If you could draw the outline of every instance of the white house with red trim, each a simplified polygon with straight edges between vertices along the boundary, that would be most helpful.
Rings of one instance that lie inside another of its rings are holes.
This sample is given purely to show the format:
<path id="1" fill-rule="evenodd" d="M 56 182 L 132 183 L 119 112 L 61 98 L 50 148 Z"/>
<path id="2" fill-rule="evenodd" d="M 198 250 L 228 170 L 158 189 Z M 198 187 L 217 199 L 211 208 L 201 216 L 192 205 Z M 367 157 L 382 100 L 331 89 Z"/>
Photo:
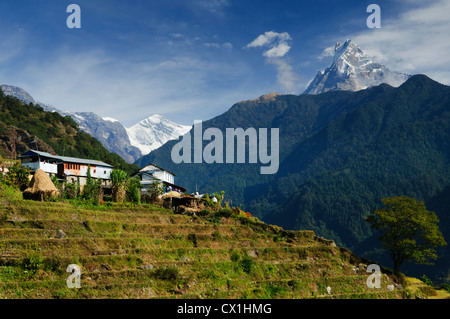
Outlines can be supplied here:
<path id="1" fill-rule="evenodd" d="M 55 155 L 45 152 L 30 150 L 19 157 L 23 166 L 29 168 L 33 174 L 37 169 L 41 169 L 50 176 L 56 176 L 61 180 L 69 182 L 78 181 L 82 185 L 86 184 L 88 169 L 90 167 L 91 178 L 103 180 L 105 185 L 109 184 L 111 171 L 115 168 L 113 166 L 103 162 L 95 160 L 85 159 Z"/>

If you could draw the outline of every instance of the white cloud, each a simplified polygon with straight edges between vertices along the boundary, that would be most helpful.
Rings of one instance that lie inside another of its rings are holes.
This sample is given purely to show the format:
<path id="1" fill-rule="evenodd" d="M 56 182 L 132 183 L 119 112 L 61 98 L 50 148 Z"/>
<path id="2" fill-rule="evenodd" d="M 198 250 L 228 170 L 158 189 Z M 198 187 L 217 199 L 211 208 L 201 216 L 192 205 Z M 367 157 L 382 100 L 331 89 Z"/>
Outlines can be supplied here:
<path id="1" fill-rule="evenodd" d="M 266 46 L 270 46 L 271 48 L 263 53 L 264 56 L 269 57 L 282 57 L 290 50 L 290 46 L 288 45 L 287 41 L 291 40 L 290 36 L 287 32 L 281 33 L 273 32 L 272 30 L 260 35 L 254 40 L 245 47 L 249 48 Z"/>
<path id="2" fill-rule="evenodd" d="M 213 48 L 220 48 L 220 44 L 219 43 L 209 42 L 204 44 L 206 45 L 205 46 Z"/>
<path id="3" fill-rule="evenodd" d="M 227 49 L 232 49 L 233 47 L 233 45 L 229 42 L 225 42 L 224 44 L 223 42 L 223 47 Z"/>
<path id="4" fill-rule="evenodd" d="M 281 57 L 285 56 L 290 49 L 290 46 L 286 43 L 282 42 L 284 43 L 280 43 L 276 46 L 264 52 L 263 55 L 269 58 L 274 58 Z"/>
<path id="5" fill-rule="evenodd" d="M 449 17 L 450 7 L 450 1 L 446 0 L 415 2 L 415 7 L 404 12 L 394 19 L 382 20 L 382 28 L 374 30 L 367 30 L 352 36 L 352 40 L 359 44 L 364 51 L 376 61 L 385 64 L 390 68 L 398 71 L 412 74 L 423 73 L 444 84 L 450 84 L 450 21 Z"/>
<path id="6" fill-rule="evenodd" d="M 277 71 L 278 69 L 277 76 L 278 82 L 289 92 L 295 93 L 298 89 L 298 77 L 294 72 L 292 66 L 285 61 L 281 59 L 272 59 L 271 62 L 277 66 Z"/>
<path id="7" fill-rule="evenodd" d="M 335 46 L 332 46 L 325 48 L 321 54 L 318 58 L 319 60 L 323 60 L 324 58 L 333 56 L 335 51 Z"/>
<path id="8" fill-rule="evenodd" d="M 12 30 L 2 30 L 0 34 L 0 64 L 10 61 L 24 52 L 26 48 L 26 41 L 25 43 L 26 35 L 26 31 L 25 31 L 19 27 L 17 27 Z"/>
<path id="9" fill-rule="evenodd" d="M 174 39 L 175 38 L 179 39 L 184 37 L 184 35 L 180 33 L 171 33 L 171 35 Z"/>
<path id="10" fill-rule="evenodd" d="M 246 48 L 268 47 L 268 49 L 263 52 L 263 56 L 267 58 L 265 62 L 275 65 L 277 68 L 277 78 L 282 87 L 290 93 L 295 92 L 297 84 L 298 78 L 294 72 L 292 67 L 284 58 L 291 48 L 288 41 L 292 40 L 288 32 L 280 33 L 272 31 L 268 31 L 260 35 L 247 45 Z"/>
<path id="11" fill-rule="evenodd" d="M 209 11 L 211 13 L 221 15 L 223 14 L 223 9 L 230 6 L 230 4 L 229 0 L 192 0 L 188 2 L 190 6 L 191 6 Z"/>
<path id="12" fill-rule="evenodd" d="M 222 44 L 215 42 L 208 42 L 203 44 L 205 45 L 205 46 L 213 48 L 218 48 L 216 49 L 222 48 L 229 49 L 229 50 L 233 48 L 233 45 L 231 44 L 232 43 L 226 42 Z"/>

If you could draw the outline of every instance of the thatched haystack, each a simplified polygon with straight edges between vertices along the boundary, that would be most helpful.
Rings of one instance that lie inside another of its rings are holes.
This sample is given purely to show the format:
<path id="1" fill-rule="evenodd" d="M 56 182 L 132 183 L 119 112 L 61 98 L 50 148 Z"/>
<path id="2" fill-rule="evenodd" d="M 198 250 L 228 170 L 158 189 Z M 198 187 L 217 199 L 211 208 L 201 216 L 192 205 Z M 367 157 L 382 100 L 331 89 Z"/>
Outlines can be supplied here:
<path id="1" fill-rule="evenodd" d="M 48 176 L 42 169 L 38 169 L 35 173 L 30 183 L 28 188 L 23 192 L 23 198 L 25 199 L 38 200 L 43 201 L 59 195 L 59 191 Z"/>
<path id="2" fill-rule="evenodd" d="M 169 191 L 171 192 L 168 192 L 162 195 L 161 198 L 165 199 L 166 198 L 177 197 L 181 197 L 181 194 L 177 192 L 173 191 Z"/>

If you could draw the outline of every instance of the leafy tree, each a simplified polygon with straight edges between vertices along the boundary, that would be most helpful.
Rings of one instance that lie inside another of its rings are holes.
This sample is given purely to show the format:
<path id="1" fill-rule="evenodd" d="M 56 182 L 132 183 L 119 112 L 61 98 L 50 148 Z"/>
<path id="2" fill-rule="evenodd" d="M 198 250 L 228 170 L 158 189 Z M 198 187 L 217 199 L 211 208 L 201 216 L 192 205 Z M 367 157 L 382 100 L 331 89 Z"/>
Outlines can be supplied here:
<path id="1" fill-rule="evenodd" d="M 424 203 L 415 199 L 404 196 L 399 197 L 391 197 L 381 200 L 387 208 L 378 209 L 368 216 L 366 220 L 371 226 L 381 232 L 380 239 L 384 248 L 390 253 L 394 266 L 394 273 L 398 276 L 400 273 L 400 266 L 405 261 L 414 261 L 419 264 L 432 264 L 431 259 L 437 259 L 435 248 L 446 244 L 443 236 L 437 225 L 439 220 L 435 213 L 427 210 Z"/>
<path id="2" fill-rule="evenodd" d="M 22 190 L 23 191 L 28 186 L 29 182 L 29 180 L 30 170 L 22 166 L 18 163 L 16 162 L 13 166 L 9 167 L 8 172 L 4 177 L 4 183 L 5 183 L 10 186 L 16 187 Z"/>
<path id="3" fill-rule="evenodd" d="M 128 174 L 124 171 L 120 169 L 115 169 L 111 172 L 110 176 L 112 183 L 113 200 L 120 203 L 124 201 L 125 200 L 126 192 L 126 186 L 129 178 Z"/>
<path id="4" fill-rule="evenodd" d="M 141 185 L 139 177 L 135 176 L 137 177 L 131 178 L 129 179 L 126 188 L 126 196 L 128 201 L 136 203 L 140 203 L 140 193 Z"/>
<path id="5" fill-rule="evenodd" d="M 91 176 L 91 168 L 89 164 L 87 170 L 86 184 L 85 184 L 82 192 L 81 197 L 85 199 L 91 199 L 94 186 L 94 182 Z"/>
<path id="6" fill-rule="evenodd" d="M 155 179 L 144 194 L 143 197 L 143 201 L 153 203 L 155 203 L 158 199 L 160 195 L 164 194 L 164 188 L 162 183 Z"/>
<path id="7" fill-rule="evenodd" d="M 64 184 L 63 198 L 70 199 L 75 199 L 79 196 L 80 186 L 79 182 L 77 181 L 73 181 L 72 183 L 66 182 Z"/>
<path id="8" fill-rule="evenodd" d="M 58 188 L 59 187 L 59 183 L 58 179 L 56 175 L 52 175 L 51 178 L 52 183 Z"/>
<path id="9" fill-rule="evenodd" d="M 93 179 L 91 175 L 91 170 L 90 165 L 88 165 L 86 183 L 83 188 L 83 190 L 81 196 L 83 199 L 90 200 L 95 204 L 99 202 L 101 200 L 100 196 L 101 190 L 101 180 L 99 179 Z"/>
<path id="10" fill-rule="evenodd" d="M 225 192 L 221 190 L 220 194 L 216 192 L 213 193 L 213 198 L 210 197 L 209 194 L 205 194 L 203 198 L 202 199 L 208 206 L 209 207 L 214 210 L 220 210 L 218 209 L 222 208 L 221 203 L 224 197 Z"/>

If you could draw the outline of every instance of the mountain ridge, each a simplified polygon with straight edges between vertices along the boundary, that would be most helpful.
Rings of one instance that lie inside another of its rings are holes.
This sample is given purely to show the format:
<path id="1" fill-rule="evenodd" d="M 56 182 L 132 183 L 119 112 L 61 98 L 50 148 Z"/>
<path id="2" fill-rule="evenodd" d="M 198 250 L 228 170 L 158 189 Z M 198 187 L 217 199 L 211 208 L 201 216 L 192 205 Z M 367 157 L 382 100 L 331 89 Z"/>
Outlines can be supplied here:
<path id="1" fill-rule="evenodd" d="M 160 115 L 156 114 L 137 123 L 132 128 L 127 128 L 122 125 L 119 120 L 109 117 L 101 117 L 93 112 L 75 112 L 63 111 L 52 105 L 46 103 L 38 102 L 27 92 L 22 88 L 7 84 L 2 84 L 1 87 L 6 95 L 10 95 L 15 97 L 27 104 L 38 104 L 45 110 L 49 112 L 56 112 L 64 116 L 70 116 L 78 125 L 85 132 L 99 140 L 106 149 L 119 155 L 130 164 L 134 162 L 151 151 L 159 147 L 169 140 L 174 139 L 183 134 L 191 127 L 181 125 L 167 119 Z M 153 117 L 161 120 L 157 123 L 152 123 L 146 120 Z M 163 126 L 158 124 L 164 122 Z"/>
<path id="2" fill-rule="evenodd" d="M 177 173 L 177 183 L 191 191 L 209 192 L 223 189 L 229 201 L 267 222 L 291 229 L 312 229 L 322 236 L 332 239 L 351 248 L 372 233 L 364 219 L 366 215 L 381 204 L 380 200 L 386 196 L 402 194 L 425 200 L 429 199 L 450 184 L 450 109 L 450 87 L 441 84 L 424 75 L 414 75 L 398 87 L 383 84 L 354 92 L 340 90 L 314 95 L 281 95 L 270 101 L 259 101 L 253 100 L 237 103 L 223 114 L 203 123 L 203 129 L 214 127 L 221 129 L 232 127 L 280 127 L 280 170 L 273 176 L 260 176 L 257 164 L 174 164 L 171 160 L 171 149 L 177 141 L 172 141 L 137 161 L 136 165 L 143 166 L 151 162 Z M 445 277 L 443 266 L 434 276 Z"/>

